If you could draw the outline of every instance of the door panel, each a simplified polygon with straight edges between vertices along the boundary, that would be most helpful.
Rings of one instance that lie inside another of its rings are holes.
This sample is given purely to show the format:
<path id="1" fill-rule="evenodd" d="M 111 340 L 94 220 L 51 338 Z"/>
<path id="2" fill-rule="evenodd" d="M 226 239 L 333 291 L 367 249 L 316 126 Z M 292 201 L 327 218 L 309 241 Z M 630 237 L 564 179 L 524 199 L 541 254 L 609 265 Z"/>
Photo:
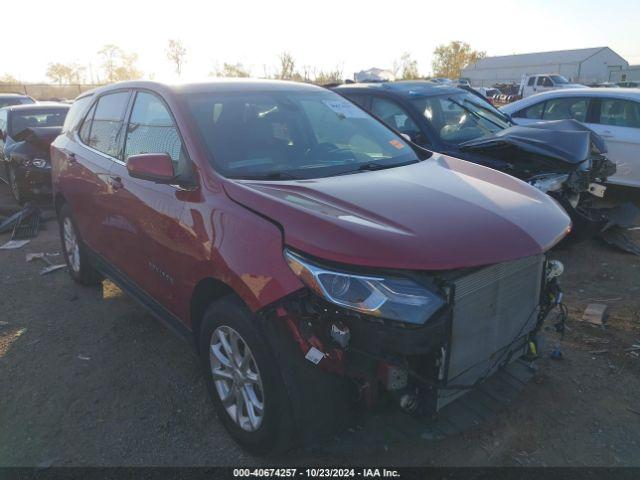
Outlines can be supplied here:
<path id="1" fill-rule="evenodd" d="M 608 180 L 612 183 L 631 186 L 640 186 L 640 103 L 625 99 L 603 98 L 599 101 L 600 107 L 595 117 L 596 123 L 591 123 L 587 125 L 602 136 L 606 143 L 608 151 L 608 158 L 617 164 L 617 173 Z"/>
<path id="2" fill-rule="evenodd" d="M 607 157 L 616 164 L 617 168 L 616 174 L 608 179 L 610 183 L 623 185 L 640 187 L 640 129 L 597 124 L 590 124 L 586 125 L 604 138 L 608 150 Z"/>
<path id="3" fill-rule="evenodd" d="M 104 256 L 109 256 L 111 252 L 109 206 L 111 191 L 108 174 L 114 159 L 108 153 L 117 153 L 117 146 L 120 136 L 120 129 L 130 94 L 129 90 L 104 95 L 97 99 L 89 111 L 78 132 L 73 134 L 73 139 L 62 144 L 59 153 L 62 157 L 61 165 L 66 171 L 61 177 L 61 189 L 65 194 L 70 205 L 84 241 L 94 250 Z M 100 148 L 105 149 L 105 145 L 110 145 L 108 152 L 97 150 Z"/>
<path id="4" fill-rule="evenodd" d="M 183 246 L 179 239 L 184 237 L 181 231 L 184 227 L 180 221 L 184 207 L 181 197 L 184 193 L 180 187 L 173 185 L 164 185 L 131 177 L 128 173 L 125 162 L 115 162 L 109 172 L 113 190 L 112 201 L 112 215 L 118 226 L 112 229 L 114 245 L 118 253 L 110 261 L 141 288 L 174 314 L 180 313 L 176 303 L 176 283 L 181 281 L 179 270 L 179 255 Z M 124 158 L 141 153 L 168 153 L 174 162 L 174 173 L 183 174 L 189 167 L 182 141 L 172 116 L 163 101 L 152 93 L 137 92 L 124 135 Z"/>

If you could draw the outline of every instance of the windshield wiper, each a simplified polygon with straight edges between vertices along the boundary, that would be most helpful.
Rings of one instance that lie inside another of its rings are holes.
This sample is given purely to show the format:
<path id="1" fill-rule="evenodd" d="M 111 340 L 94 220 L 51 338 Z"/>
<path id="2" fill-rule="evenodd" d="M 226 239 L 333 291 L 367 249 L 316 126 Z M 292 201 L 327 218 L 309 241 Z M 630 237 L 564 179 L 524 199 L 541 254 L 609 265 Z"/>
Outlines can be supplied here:
<path id="1" fill-rule="evenodd" d="M 304 178 L 287 172 L 277 171 L 273 172 L 269 172 L 259 175 L 245 175 L 229 176 L 228 178 L 238 179 L 255 180 L 298 180 Z"/>
<path id="2" fill-rule="evenodd" d="M 363 163 L 353 170 L 349 170 L 342 172 L 336 175 L 343 175 L 361 172 L 370 171 L 374 171 L 393 168 L 397 167 L 404 166 L 422 161 L 421 159 L 417 159 L 406 162 L 391 164 L 384 164 L 376 162 L 371 162 Z"/>

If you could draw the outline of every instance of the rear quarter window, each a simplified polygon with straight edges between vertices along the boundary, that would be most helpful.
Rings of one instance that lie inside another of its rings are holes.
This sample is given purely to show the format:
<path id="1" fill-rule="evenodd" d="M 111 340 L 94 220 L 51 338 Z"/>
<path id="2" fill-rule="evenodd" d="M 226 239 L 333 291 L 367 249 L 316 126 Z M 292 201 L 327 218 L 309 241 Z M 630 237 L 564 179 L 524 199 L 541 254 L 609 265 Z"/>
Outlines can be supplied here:
<path id="1" fill-rule="evenodd" d="M 93 97 L 90 95 L 75 100 L 70 109 L 65 120 L 63 127 L 63 133 L 68 133 L 76 130 L 80 123 L 83 117 L 86 110 L 90 104 Z"/>

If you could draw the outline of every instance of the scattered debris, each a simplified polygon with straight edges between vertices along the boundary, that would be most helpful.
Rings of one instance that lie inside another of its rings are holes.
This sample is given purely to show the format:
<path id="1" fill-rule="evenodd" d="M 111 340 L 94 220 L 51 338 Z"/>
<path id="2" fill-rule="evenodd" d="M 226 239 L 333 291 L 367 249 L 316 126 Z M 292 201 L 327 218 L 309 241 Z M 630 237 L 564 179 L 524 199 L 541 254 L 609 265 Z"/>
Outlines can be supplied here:
<path id="1" fill-rule="evenodd" d="M 638 415 L 640 415 L 640 411 L 633 409 L 629 407 L 627 407 L 627 410 Z"/>
<path id="2" fill-rule="evenodd" d="M 77 358 L 84 361 L 88 361 L 92 359 L 91 358 L 87 356 L 82 355 L 78 355 Z"/>
<path id="3" fill-rule="evenodd" d="M 640 351 L 640 345 L 635 345 L 635 343 L 632 347 L 624 349 L 625 352 L 629 352 Z"/>
<path id="4" fill-rule="evenodd" d="M 12 232 L 12 240 L 31 238 L 36 235 L 39 227 L 40 215 L 41 212 L 39 208 L 26 204 L 24 208 L 17 212 L 10 215 L 0 223 L 0 233 L 5 233 Z M 22 236 L 24 235 L 31 235 L 29 236 Z"/>
<path id="5" fill-rule="evenodd" d="M 30 240 L 11 240 L 0 246 L 0 249 L 9 250 L 14 249 L 18 249 L 22 247 L 30 242 Z"/>
<path id="6" fill-rule="evenodd" d="M 601 350 L 594 350 L 587 352 L 590 354 L 595 355 L 607 353 L 610 351 L 607 349 L 603 349 Z"/>
<path id="7" fill-rule="evenodd" d="M 593 303 L 590 303 L 585 310 L 581 320 L 596 325 L 604 325 L 605 317 L 608 306 L 603 304 Z"/>
<path id="8" fill-rule="evenodd" d="M 608 221 L 600 232 L 599 237 L 608 244 L 633 254 L 640 256 L 640 245 L 631 238 L 627 232 L 632 230 L 636 230 L 640 225 L 640 208 L 636 207 L 633 203 L 628 202 L 617 207 L 605 209 Z"/>
<path id="9" fill-rule="evenodd" d="M 12 240 L 27 239 L 37 236 L 40 225 L 40 210 L 36 208 L 31 209 L 26 209 L 22 211 L 20 217 L 14 226 L 11 238 Z"/>
<path id="10" fill-rule="evenodd" d="M 53 256 L 58 256 L 60 253 L 47 254 L 41 252 L 37 253 L 31 253 L 26 255 L 26 261 L 30 262 L 36 259 L 40 259 L 44 261 L 48 266 L 41 269 L 40 275 L 45 275 L 62 269 L 66 267 L 66 264 L 55 264 L 50 261 L 48 257 Z"/>
<path id="11" fill-rule="evenodd" d="M 0 326 L 8 326 L 9 324 L 9 322 L 5 321 L 0 321 Z"/>
<path id="12" fill-rule="evenodd" d="M 633 254 L 640 256 L 640 245 L 633 241 L 629 235 L 625 231 L 625 229 L 616 226 L 608 229 L 600 233 L 600 238 L 608 244 Z"/>

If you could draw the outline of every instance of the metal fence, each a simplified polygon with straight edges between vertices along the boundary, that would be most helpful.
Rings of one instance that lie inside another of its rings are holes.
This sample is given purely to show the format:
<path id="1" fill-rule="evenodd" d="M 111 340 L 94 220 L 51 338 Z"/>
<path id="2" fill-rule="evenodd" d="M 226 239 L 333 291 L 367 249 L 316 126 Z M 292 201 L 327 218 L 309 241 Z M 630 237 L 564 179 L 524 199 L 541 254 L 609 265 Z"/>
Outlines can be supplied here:
<path id="1" fill-rule="evenodd" d="M 0 83 L 0 93 L 17 93 L 29 95 L 37 100 L 71 100 L 75 98 L 80 94 L 91 89 L 101 86 L 97 84 L 63 84 L 59 85 L 53 84 L 14 84 Z"/>

